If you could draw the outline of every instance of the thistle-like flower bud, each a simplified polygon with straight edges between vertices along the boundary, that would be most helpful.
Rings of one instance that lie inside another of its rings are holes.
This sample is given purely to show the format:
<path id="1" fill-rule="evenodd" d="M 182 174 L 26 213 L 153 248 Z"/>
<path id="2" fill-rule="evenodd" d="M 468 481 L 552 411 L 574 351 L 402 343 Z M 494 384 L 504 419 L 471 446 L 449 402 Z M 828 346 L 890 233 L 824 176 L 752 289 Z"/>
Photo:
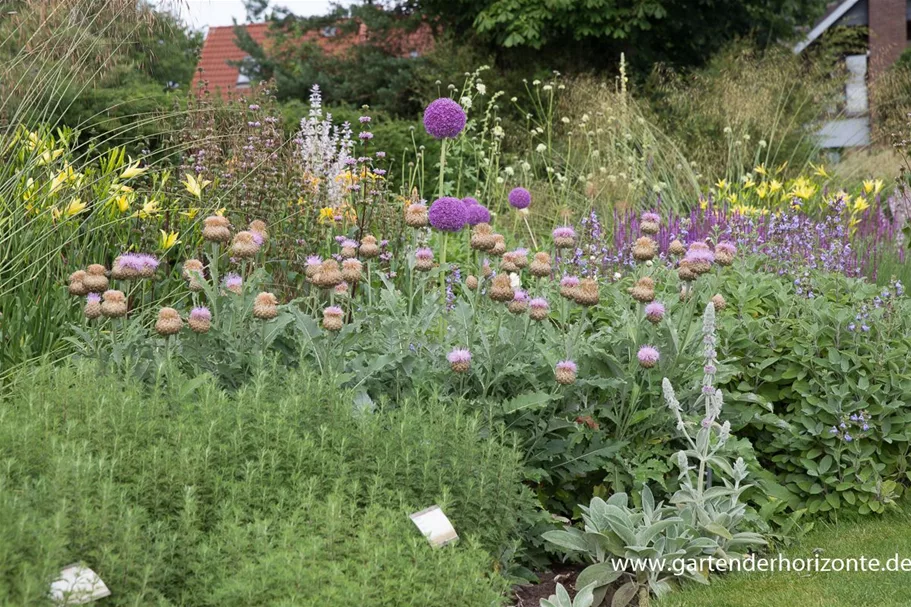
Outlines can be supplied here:
<path id="1" fill-rule="evenodd" d="M 565 360 L 557 363 L 555 367 L 555 377 L 557 382 L 562 385 L 570 385 L 576 382 L 577 374 L 577 367 L 576 363 L 570 360 Z"/>
<path id="2" fill-rule="evenodd" d="M 357 256 L 358 243 L 351 239 L 344 239 L 341 244 L 341 249 L 340 253 L 342 258 L 346 259 L 353 258 Z"/>
<path id="3" fill-rule="evenodd" d="M 253 316 L 258 319 L 267 320 L 273 319 L 278 315 L 277 300 L 276 296 L 269 292 L 261 292 L 256 297 L 254 301 L 253 312 Z"/>
<path id="4" fill-rule="evenodd" d="M 684 259 L 680 261 L 678 268 L 678 275 L 679 279 L 686 282 L 690 282 L 695 280 L 698 276 L 698 275 L 691 266 L 689 261 Z"/>
<path id="5" fill-rule="evenodd" d="M 700 242 L 692 242 L 683 261 L 686 261 L 688 266 L 697 276 L 707 272 L 711 269 L 711 265 L 715 260 L 715 255 L 706 243 Z"/>
<path id="6" fill-rule="evenodd" d="M 574 289 L 573 296 L 574 301 L 579 304 L 585 306 L 593 306 L 599 304 L 599 289 L 598 284 L 593 278 L 585 278 L 580 281 L 578 288 Z"/>
<path id="7" fill-rule="evenodd" d="M 460 348 L 456 348 L 446 355 L 450 364 L 451 370 L 456 373 L 464 373 L 469 372 L 471 360 L 471 354 L 469 350 Z"/>
<path id="8" fill-rule="evenodd" d="M 500 270 L 504 272 L 519 272 L 520 270 L 519 266 L 515 262 L 515 252 L 505 252 L 501 260 L 500 266 Z"/>
<path id="9" fill-rule="evenodd" d="M 715 295 L 711 298 L 711 302 L 716 312 L 720 312 L 726 308 L 726 300 L 720 293 Z"/>
<path id="10" fill-rule="evenodd" d="M 104 266 L 100 264 L 92 264 L 87 267 L 86 273 L 82 280 L 82 283 L 88 292 L 101 293 L 108 289 L 109 282 L 106 274 L 106 270 Z"/>
<path id="11" fill-rule="evenodd" d="M 489 291 L 489 295 L 492 300 L 499 302 L 509 302 L 513 300 L 515 295 L 509 276 L 506 274 L 498 274 L 493 279 Z"/>
<path id="12" fill-rule="evenodd" d="M 552 270 L 550 255 L 545 252 L 539 252 L 534 255 L 533 260 L 530 266 L 530 273 L 534 276 L 540 278 L 550 277 Z"/>
<path id="13" fill-rule="evenodd" d="M 665 314 L 665 307 L 661 302 L 653 301 L 645 306 L 645 316 L 647 320 L 653 324 L 658 324 L 663 318 Z"/>
<path id="14" fill-rule="evenodd" d="M 243 279 L 239 274 L 233 273 L 227 273 L 224 278 L 223 283 L 226 290 L 237 295 L 243 294 Z"/>
<path id="15" fill-rule="evenodd" d="M 433 270 L 433 261 L 434 257 L 433 252 L 430 248 L 423 247 L 416 250 L 415 255 L 415 269 L 423 272 Z"/>
<path id="16" fill-rule="evenodd" d="M 231 248 L 231 255 L 238 259 L 245 259 L 252 258 L 259 251 L 260 247 L 253 232 L 247 231 L 240 231 L 235 236 Z"/>
<path id="17" fill-rule="evenodd" d="M 637 358 L 641 367 L 648 369 L 653 368 L 657 363 L 660 357 L 659 351 L 651 345 L 645 345 L 640 348 L 637 354 Z"/>
<path id="18" fill-rule="evenodd" d="M 552 235 L 555 248 L 559 249 L 572 248 L 575 244 L 576 234 L 572 227 L 564 226 L 553 229 Z"/>
<path id="19" fill-rule="evenodd" d="M 353 284 L 359 282 L 362 276 L 362 263 L 357 259 L 352 258 L 350 259 L 345 259 L 342 264 L 342 274 L 344 281 Z"/>
<path id="20" fill-rule="evenodd" d="M 202 278 L 204 267 L 201 261 L 196 259 L 189 259 L 183 263 L 182 275 L 188 282 L 190 290 L 194 292 L 198 292 L 202 290 L 204 285 L 203 286 Z"/>
<path id="21" fill-rule="evenodd" d="M 632 249 L 633 258 L 638 261 L 643 262 L 648 261 L 653 259 L 657 253 L 657 244 L 654 240 L 647 236 L 644 236 L 637 239 Z"/>
<path id="22" fill-rule="evenodd" d="M 482 274 L 484 278 L 489 278 L 493 275 L 493 271 L 488 260 L 485 259 L 482 264 Z"/>
<path id="23" fill-rule="evenodd" d="M 405 215 L 405 223 L 409 226 L 415 228 L 421 228 L 427 226 L 429 222 L 428 210 L 426 205 L 419 203 L 413 203 L 406 208 Z"/>
<path id="24" fill-rule="evenodd" d="M 653 212 L 646 212 L 641 215 L 640 230 L 643 234 L 651 235 L 658 234 L 660 227 L 660 216 Z"/>
<path id="25" fill-rule="evenodd" d="M 513 262 L 519 270 L 523 269 L 528 266 L 529 261 L 528 258 L 528 253 L 526 249 L 518 249 L 513 252 Z"/>
<path id="26" fill-rule="evenodd" d="M 522 290 L 515 290 L 513 300 L 507 303 L 507 307 L 510 312 L 517 315 L 523 314 L 527 311 L 529 299 L 527 293 Z"/>
<path id="27" fill-rule="evenodd" d="M 574 300 L 575 291 L 578 287 L 580 282 L 578 278 L 574 276 L 565 276 L 561 279 L 560 286 L 560 295 L 565 298 L 570 300 Z"/>
<path id="28" fill-rule="evenodd" d="M 188 318 L 188 324 L 192 331 L 199 334 L 205 334 L 210 330 L 212 317 L 209 308 L 200 306 L 193 308 Z"/>
<path id="29" fill-rule="evenodd" d="M 322 259 L 318 256 L 312 255 L 307 257 L 305 264 L 305 275 L 307 279 L 311 281 L 320 270 L 322 263 Z"/>
<path id="30" fill-rule="evenodd" d="M 346 297 L 350 295 L 349 291 L 349 287 L 348 283 L 343 281 L 337 285 L 333 289 L 334 293 L 338 296 Z"/>
<path id="31" fill-rule="evenodd" d="M 155 325 L 155 329 L 158 334 L 164 336 L 168 336 L 176 334 L 181 330 L 183 323 L 176 309 L 169 307 L 164 307 L 159 312 L 157 321 Z"/>
<path id="32" fill-rule="evenodd" d="M 84 309 L 84 314 L 87 319 L 96 319 L 102 315 L 101 298 L 97 293 L 89 293 L 86 298 L 86 303 Z"/>
<path id="33" fill-rule="evenodd" d="M 230 224 L 226 217 L 214 215 L 204 219 L 204 225 L 202 235 L 206 241 L 218 243 L 228 243 L 231 239 Z"/>
<path id="34" fill-rule="evenodd" d="M 311 280 L 317 286 L 324 289 L 332 288 L 343 282 L 343 277 L 339 268 L 338 262 L 334 259 L 329 258 L 323 261 L 320 267 Z"/>
<path id="35" fill-rule="evenodd" d="M 541 321 L 547 318 L 549 311 L 549 304 L 545 298 L 534 298 L 529 303 L 529 315 L 532 320 L 537 321 Z"/>
<path id="36" fill-rule="evenodd" d="M 473 291 L 477 289 L 479 283 L 477 278 L 473 275 L 469 275 L 466 279 L 466 286 L 469 290 Z"/>
<path id="37" fill-rule="evenodd" d="M 679 239 L 675 239 L 670 243 L 668 247 L 668 251 L 671 255 L 678 256 L 685 254 L 686 250 L 684 245 Z"/>
<path id="38" fill-rule="evenodd" d="M 360 255 L 365 259 L 371 259 L 377 257 L 380 253 L 380 248 L 377 243 L 377 239 L 371 235 L 365 235 L 361 241 L 359 249 Z"/>
<path id="39" fill-rule="evenodd" d="M 323 310 L 322 326 L 326 330 L 335 332 L 341 330 L 343 326 L 343 310 L 337 306 L 329 306 Z"/>
<path id="40" fill-rule="evenodd" d="M 104 316 L 110 318 L 119 318 L 127 315 L 127 303 L 126 298 L 123 292 L 118 290 L 106 290 L 102 297 L 101 311 Z"/>
<path id="41" fill-rule="evenodd" d="M 655 292 L 654 290 L 655 284 L 653 279 L 649 277 L 641 277 L 633 287 L 629 289 L 629 292 L 634 299 L 642 303 L 648 303 L 653 301 L 655 297 Z"/>
<path id="42" fill-rule="evenodd" d="M 714 248 L 715 262 L 722 266 L 730 266 L 733 262 L 736 252 L 736 247 L 731 243 L 727 241 L 720 241 Z"/>
<path id="43" fill-rule="evenodd" d="M 75 296 L 85 296 L 89 292 L 83 281 L 86 276 L 86 272 L 82 270 L 78 270 L 70 275 L 68 281 L 68 293 Z"/>
<path id="44" fill-rule="evenodd" d="M 496 241 L 492 232 L 491 226 L 487 223 L 479 223 L 473 227 L 471 235 L 470 244 L 471 248 L 475 250 L 485 251 L 489 251 L 494 248 Z"/>
<path id="45" fill-rule="evenodd" d="M 266 224 L 261 220 L 253 220 L 248 227 L 249 231 L 253 233 L 258 244 L 261 245 L 268 241 L 269 237 Z"/>
<path id="46" fill-rule="evenodd" d="M 490 254 L 498 257 L 503 255 L 506 251 L 505 239 L 503 235 L 499 234 L 493 234 L 492 237 L 494 241 L 494 246 L 489 250 Z"/>

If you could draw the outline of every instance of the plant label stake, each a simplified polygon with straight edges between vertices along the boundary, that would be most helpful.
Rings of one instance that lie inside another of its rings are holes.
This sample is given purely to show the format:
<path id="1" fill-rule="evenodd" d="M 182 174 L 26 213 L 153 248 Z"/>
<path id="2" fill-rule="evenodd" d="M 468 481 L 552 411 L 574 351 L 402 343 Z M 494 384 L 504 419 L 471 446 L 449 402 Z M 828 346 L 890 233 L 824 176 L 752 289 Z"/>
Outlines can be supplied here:
<path id="1" fill-rule="evenodd" d="M 50 598 L 59 605 L 78 605 L 92 602 L 111 595 L 111 592 L 98 575 L 92 570 L 81 564 L 77 563 L 66 566 L 61 570 L 59 578 L 51 584 Z"/>
<path id="2" fill-rule="evenodd" d="M 434 547 L 439 547 L 457 540 L 458 536 L 454 528 L 449 520 L 438 505 L 434 505 L 426 509 L 409 515 L 411 519 L 422 533 Z"/>

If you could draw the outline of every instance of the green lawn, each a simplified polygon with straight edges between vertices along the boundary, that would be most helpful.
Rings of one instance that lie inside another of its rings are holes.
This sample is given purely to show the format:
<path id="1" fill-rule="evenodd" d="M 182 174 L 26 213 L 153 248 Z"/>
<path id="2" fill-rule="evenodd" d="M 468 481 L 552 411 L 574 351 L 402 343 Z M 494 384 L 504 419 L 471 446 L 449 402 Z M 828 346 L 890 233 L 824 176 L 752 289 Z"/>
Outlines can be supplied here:
<path id="1" fill-rule="evenodd" d="M 714 576 L 711 586 L 690 585 L 658 602 L 658 607 L 904 607 L 911 605 L 911 572 L 851 572 L 820 573 L 742 573 Z M 818 524 L 816 529 L 798 544 L 785 551 L 786 556 L 812 558 L 814 549 L 822 549 L 820 558 L 858 558 L 862 556 L 880 559 L 882 566 L 897 553 L 903 559 L 911 559 L 911 503 L 906 503 L 903 511 L 897 511 L 879 518 L 871 518 L 857 522 L 843 522 L 839 524 Z"/>

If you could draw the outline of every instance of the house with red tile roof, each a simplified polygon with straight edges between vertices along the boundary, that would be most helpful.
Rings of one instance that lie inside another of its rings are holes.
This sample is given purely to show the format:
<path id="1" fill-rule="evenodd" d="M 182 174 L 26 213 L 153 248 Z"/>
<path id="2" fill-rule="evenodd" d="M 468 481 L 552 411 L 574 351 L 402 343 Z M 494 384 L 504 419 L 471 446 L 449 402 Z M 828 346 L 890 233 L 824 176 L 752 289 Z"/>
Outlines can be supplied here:
<path id="1" fill-rule="evenodd" d="M 250 77 L 244 73 L 239 64 L 248 58 L 248 54 L 237 45 L 237 34 L 234 26 L 222 26 L 209 29 L 201 51 L 197 70 L 192 83 L 193 90 L 198 90 L 202 82 L 206 83 L 209 90 L 227 98 L 250 87 Z M 354 46 L 372 41 L 370 32 L 365 24 L 360 23 L 356 31 L 330 25 L 305 32 L 299 39 L 302 44 L 315 44 L 322 52 L 332 55 L 341 55 L 351 50 Z M 423 24 L 412 31 L 403 31 L 380 42 L 392 54 L 402 57 L 419 57 L 433 48 L 433 34 L 429 25 Z M 242 25 L 253 41 L 267 49 L 274 41 L 275 25 L 263 23 Z"/>

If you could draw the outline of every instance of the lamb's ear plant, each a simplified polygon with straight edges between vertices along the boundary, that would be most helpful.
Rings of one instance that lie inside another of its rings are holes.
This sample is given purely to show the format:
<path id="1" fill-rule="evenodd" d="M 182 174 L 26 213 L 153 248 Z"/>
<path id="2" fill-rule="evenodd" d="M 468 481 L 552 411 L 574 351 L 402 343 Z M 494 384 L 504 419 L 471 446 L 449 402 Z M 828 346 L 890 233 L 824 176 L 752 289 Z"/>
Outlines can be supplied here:
<path id="1" fill-rule="evenodd" d="M 677 419 L 677 427 L 689 447 L 677 453 L 680 488 L 671 499 L 671 504 L 657 503 L 647 484 L 640 493 L 641 508 L 631 505 L 627 493 L 616 493 L 606 501 L 596 497 L 588 507 L 582 507 L 584 530 L 572 527 L 543 534 L 545 540 L 582 557 L 592 563 L 578 576 L 577 585 L 594 585 L 594 606 L 601 605 L 609 585 L 622 581 L 611 602 L 612 607 L 626 607 L 637 595 L 640 607 L 648 606 L 651 593 L 660 596 L 672 590 L 679 577 L 707 584 L 708 579 L 695 564 L 701 558 L 709 557 L 735 559 L 742 558 L 745 549 L 766 543 L 757 533 L 737 531 L 747 508 L 738 499 L 750 485 L 742 484 L 748 474 L 742 457 L 731 464 L 723 450 L 731 435 L 729 422 L 719 423 L 722 404 L 721 393 L 713 385 L 717 362 L 714 306 L 708 303 L 703 318 L 704 365 L 703 391 L 696 404 L 705 404 L 704 414 L 694 435 L 671 385 L 666 378 L 663 383 L 666 402 Z M 723 486 L 711 486 L 712 473 L 721 478 Z M 673 562 L 695 565 L 670 568 Z"/>
<path id="2" fill-rule="evenodd" d="M 547 599 L 540 599 L 540 607 L 592 607 L 594 599 L 593 590 L 595 584 L 590 584 L 581 589 L 576 595 L 574 599 L 570 597 L 567 591 L 563 585 L 558 583 L 555 592 L 557 593 L 552 595 Z"/>

